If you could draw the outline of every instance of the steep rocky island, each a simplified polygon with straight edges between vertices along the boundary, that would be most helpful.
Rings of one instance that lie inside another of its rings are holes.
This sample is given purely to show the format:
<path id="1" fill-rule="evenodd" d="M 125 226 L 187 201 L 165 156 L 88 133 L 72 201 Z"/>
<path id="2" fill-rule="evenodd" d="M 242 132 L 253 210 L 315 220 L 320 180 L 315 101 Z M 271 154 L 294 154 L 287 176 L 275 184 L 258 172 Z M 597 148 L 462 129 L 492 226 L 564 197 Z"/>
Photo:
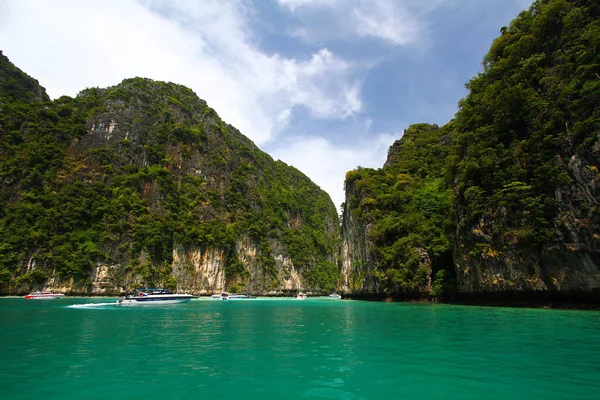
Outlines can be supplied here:
<path id="1" fill-rule="evenodd" d="M 356 296 L 374 296 L 402 298 L 428 297 L 469 301 L 507 303 L 518 301 L 539 303 L 561 301 L 600 302 L 600 219 L 598 210 L 600 189 L 600 5 L 595 1 L 545 0 L 536 2 L 513 21 L 493 43 L 483 62 L 483 71 L 468 83 L 469 94 L 461 101 L 455 118 L 443 127 L 425 124 L 411 126 L 391 148 L 385 166 L 378 170 L 360 168 L 347 174 L 342 237 L 342 286 Z"/>
<path id="2" fill-rule="evenodd" d="M 227 289 L 265 295 L 302 290 L 326 293 L 335 289 L 338 280 L 339 222 L 336 210 L 328 195 L 296 169 L 271 158 L 233 127 L 225 123 L 206 103 L 184 86 L 138 78 L 128 79 L 113 87 L 85 89 L 76 98 L 64 97 L 51 101 L 41 86 L 0 55 L 0 293 L 19 294 L 40 286 L 75 294 L 115 295 L 138 285 L 162 286 L 201 295 Z"/>

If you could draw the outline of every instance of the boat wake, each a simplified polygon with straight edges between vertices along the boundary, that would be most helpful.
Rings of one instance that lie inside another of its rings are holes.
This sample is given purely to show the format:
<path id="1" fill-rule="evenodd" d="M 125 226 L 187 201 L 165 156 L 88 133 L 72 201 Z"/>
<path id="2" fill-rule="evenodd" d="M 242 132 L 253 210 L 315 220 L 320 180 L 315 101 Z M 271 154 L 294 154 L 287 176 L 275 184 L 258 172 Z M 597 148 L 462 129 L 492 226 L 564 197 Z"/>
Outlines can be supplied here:
<path id="1" fill-rule="evenodd" d="M 117 304 L 116 302 L 112 302 L 110 303 L 98 303 L 80 304 L 76 304 L 67 306 L 67 308 L 93 308 L 111 306 L 116 306 Z"/>

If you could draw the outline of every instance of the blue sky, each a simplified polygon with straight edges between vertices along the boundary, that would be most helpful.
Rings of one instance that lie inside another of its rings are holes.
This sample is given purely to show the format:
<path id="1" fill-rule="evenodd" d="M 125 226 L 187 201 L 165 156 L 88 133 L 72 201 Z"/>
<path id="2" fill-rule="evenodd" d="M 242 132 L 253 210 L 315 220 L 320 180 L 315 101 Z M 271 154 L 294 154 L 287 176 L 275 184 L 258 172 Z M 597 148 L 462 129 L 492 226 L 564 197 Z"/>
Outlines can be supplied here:
<path id="1" fill-rule="evenodd" d="M 379 168 L 383 165 L 389 147 L 410 124 L 424 122 L 446 124 L 456 112 L 458 101 L 466 95 L 465 84 L 480 71 L 481 61 L 500 29 L 531 4 L 531 0 L 139 0 L 0 0 L 0 48 L 13 63 L 40 81 L 52 98 L 75 94 L 84 88 L 113 86 L 126 78 L 138 76 L 178 83 L 190 87 L 227 122 L 235 126 L 271 156 L 299 169 L 330 194 L 337 208 L 344 200 L 343 185 L 345 173 L 358 166 Z"/>

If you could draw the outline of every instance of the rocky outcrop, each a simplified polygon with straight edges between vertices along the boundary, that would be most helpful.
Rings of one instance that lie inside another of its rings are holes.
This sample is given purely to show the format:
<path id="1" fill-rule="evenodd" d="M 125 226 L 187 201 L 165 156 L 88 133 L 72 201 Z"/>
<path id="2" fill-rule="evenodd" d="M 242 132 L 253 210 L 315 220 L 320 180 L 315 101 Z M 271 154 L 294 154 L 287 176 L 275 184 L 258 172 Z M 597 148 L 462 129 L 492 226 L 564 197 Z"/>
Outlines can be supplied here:
<path id="1" fill-rule="evenodd" d="M 242 235 L 237 241 L 235 246 L 236 250 L 234 257 L 243 267 L 243 272 L 233 279 L 227 280 L 226 271 L 229 256 L 224 252 L 216 249 L 186 249 L 180 245 L 175 245 L 173 255 L 173 276 L 178 283 L 178 290 L 199 295 L 206 295 L 218 293 L 233 286 L 246 293 L 257 295 L 275 295 L 279 293 L 297 291 L 301 290 L 304 284 L 302 276 L 295 268 L 290 258 L 286 255 L 284 246 L 276 242 L 272 243 L 273 253 L 268 255 L 276 260 L 276 271 L 274 275 L 264 270 L 261 259 L 259 244 L 246 235 Z"/>
<path id="2" fill-rule="evenodd" d="M 598 209 L 600 198 L 600 120 L 598 109 L 600 82 L 596 70 L 599 45 L 596 32 L 600 16 L 597 2 L 584 0 L 576 2 L 549 0 L 534 3 L 510 24 L 494 42 L 484 60 L 484 71 L 468 83 L 470 94 L 460 102 L 461 107 L 454 120 L 457 163 L 453 167 L 455 195 L 455 258 L 459 291 L 464 293 L 547 294 L 564 296 L 585 294 L 600 301 L 600 219 Z"/>
<path id="3" fill-rule="evenodd" d="M 213 294 L 225 290 L 226 284 L 224 269 L 226 258 L 224 252 L 216 249 L 185 249 L 181 246 L 175 246 L 173 253 L 173 276 L 178 283 L 178 290 L 199 295 L 208 294 Z"/>

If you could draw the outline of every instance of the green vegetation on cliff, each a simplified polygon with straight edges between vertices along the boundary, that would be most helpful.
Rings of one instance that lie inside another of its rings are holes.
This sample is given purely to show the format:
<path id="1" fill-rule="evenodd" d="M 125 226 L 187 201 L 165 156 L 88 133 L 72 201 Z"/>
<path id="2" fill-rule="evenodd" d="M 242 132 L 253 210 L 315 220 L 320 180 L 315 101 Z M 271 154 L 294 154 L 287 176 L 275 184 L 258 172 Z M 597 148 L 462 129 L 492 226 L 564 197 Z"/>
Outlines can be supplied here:
<path id="1" fill-rule="evenodd" d="M 314 290 L 327 289 L 338 282 L 337 268 L 330 267 L 339 244 L 338 220 L 336 209 L 327 195 L 299 171 L 271 158 L 233 127 L 224 123 L 212 109 L 189 89 L 179 85 L 139 78 L 127 79 L 115 87 L 86 89 L 74 98 L 64 96 L 52 102 L 35 81 L 13 66 L 5 56 L 0 56 L 0 270 L 3 290 L 24 290 L 52 279 L 68 286 L 71 279 L 85 290 L 91 290 L 94 268 L 100 265 L 117 266 L 112 281 L 114 288 L 137 284 L 176 286 L 171 275 L 174 251 L 217 249 L 222 252 L 226 282 L 240 289 L 263 291 L 277 289 L 281 285 L 274 257 L 278 254 L 289 257 Z M 248 286 L 248 268 L 235 245 L 246 236 L 259 254 L 252 267 L 260 269 L 263 278 L 258 285 Z"/>
<path id="2" fill-rule="evenodd" d="M 600 130 L 600 10 L 597 1 L 576 1 L 554 0 L 535 2 L 531 9 L 523 12 L 507 27 L 502 28 L 502 35 L 495 40 L 483 62 L 484 70 L 467 85 L 471 93 L 460 102 L 460 109 L 455 118 L 456 162 L 451 170 L 457 181 L 457 201 L 460 211 L 459 228 L 472 226 L 482 218 L 495 219 L 494 241 L 500 243 L 509 236 L 523 245 L 535 245 L 554 241 L 554 219 L 557 215 L 556 189 L 575 182 L 565 165 L 569 162 L 562 157 L 581 154 L 597 169 L 598 159 L 593 149 Z"/>

